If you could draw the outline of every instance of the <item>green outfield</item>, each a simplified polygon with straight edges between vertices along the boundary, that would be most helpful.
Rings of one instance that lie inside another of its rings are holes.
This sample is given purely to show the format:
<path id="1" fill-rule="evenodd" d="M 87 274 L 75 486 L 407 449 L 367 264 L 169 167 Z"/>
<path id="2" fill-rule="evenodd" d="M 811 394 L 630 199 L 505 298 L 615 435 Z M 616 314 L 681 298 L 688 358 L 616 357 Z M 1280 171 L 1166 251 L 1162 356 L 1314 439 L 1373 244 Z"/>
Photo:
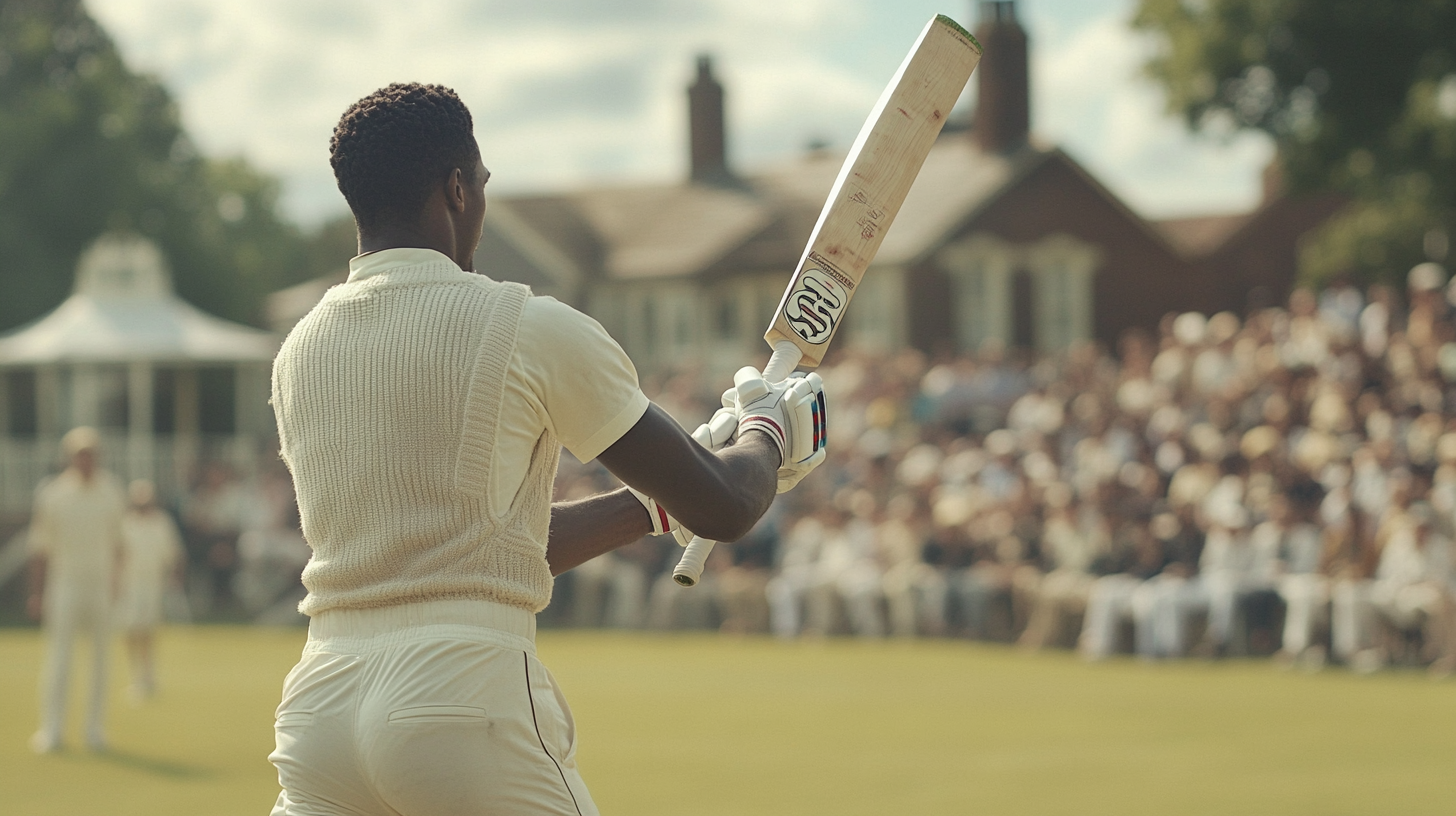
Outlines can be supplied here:
<path id="1" fill-rule="evenodd" d="M 764 639 L 548 632 L 540 637 L 542 655 L 574 703 L 582 770 L 604 814 L 1110 814 L 1241 814 L 1444 814 L 1456 810 L 1456 683 L 1436 683 L 1413 671 L 1361 677 L 1336 670 L 1314 675 L 1280 672 L 1267 662 L 1084 665 L 1068 654 L 1024 655 L 1004 648 L 955 642 L 869 643 L 847 641 L 779 643 Z M 141 708 L 128 705 L 116 677 L 110 754 L 31 755 L 25 741 L 33 728 L 39 636 L 31 630 L 0 630 L 0 810 L 5 816 L 265 815 L 277 791 L 267 759 L 278 686 L 302 643 L 302 631 L 229 628 L 168 630 L 162 640 L 164 694 Z"/>

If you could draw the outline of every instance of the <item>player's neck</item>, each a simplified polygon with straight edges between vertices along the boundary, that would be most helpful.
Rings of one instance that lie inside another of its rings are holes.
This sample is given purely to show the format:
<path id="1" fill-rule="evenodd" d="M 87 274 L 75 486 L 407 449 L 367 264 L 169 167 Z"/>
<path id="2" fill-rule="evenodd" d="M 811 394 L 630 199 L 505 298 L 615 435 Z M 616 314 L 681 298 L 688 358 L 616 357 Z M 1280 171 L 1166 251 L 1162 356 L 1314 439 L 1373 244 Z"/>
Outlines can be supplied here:
<path id="1" fill-rule="evenodd" d="M 361 231 L 359 235 L 359 254 L 362 254 L 397 248 L 417 248 L 434 250 L 454 259 L 455 249 L 451 240 L 441 240 L 441 236 L 430 234 L 430 231 L 400 227 L 388 227 L 367 233 Z"/>
<path id="2" fill-rule="evenodd" d="M 434 250 L 447 256 L 463 269 L 470 270 L 472 266 L 471 251 L 463 247 L 459 228 L 445 206 L 440 195 L 431 196 L 416 221 L 394 221 L 359 230 L 358 241 L 360 254 L 396 248 L 417 248 Z"/>

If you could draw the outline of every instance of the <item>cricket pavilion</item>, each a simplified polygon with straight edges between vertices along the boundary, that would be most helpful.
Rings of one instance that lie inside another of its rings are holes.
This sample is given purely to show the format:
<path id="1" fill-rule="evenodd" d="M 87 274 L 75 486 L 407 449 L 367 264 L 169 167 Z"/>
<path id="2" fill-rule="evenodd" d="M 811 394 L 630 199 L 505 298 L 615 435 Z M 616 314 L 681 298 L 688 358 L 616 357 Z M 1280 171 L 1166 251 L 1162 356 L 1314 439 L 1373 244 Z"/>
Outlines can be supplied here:
<path id="1" fill-rule="evenodd" d="M 28 514 L 36 483 L 62 465 L 57 442 L 68 429 L 85 424 L 98 428 L 104 440 L 104 466 L 124 478 L 153 479 L 164 502 L 184 491 L 201 461 L 225 462 L 245 476 L 272 454 L 273 420 L 268 406 L 269 372 L 278 341 L 272 333 L 222 320 L 188 305 L 173 293 L 165 261 L 156 244 L 133 234 L 107 234 L 98 239 L 80 258 L 73 293 L 55 310 L 31 324 L 0 337 L 0 428 L 9 430 L 0 436 L 0 522 Z"/>
<path id="2" fill-rule="evenodd" d="M 947 124 L 859 288 L 835 345 L 889 353 L 912 346 L 932 355 L 976 352 L 990 345 L 1014 350 L 1055 351 L 1089 339 L 1112 345 L 1129 328 L 1153 329 L 1168 312 L 1243 310 L 1284 300 L 1293 286 L 1299 237 L 1328 219 L 1343 203 L 1335 197 L 1290 197 L 1266 176 L 1264 200 L 1254 211 L 1156 222 L 1142 218 L 1059 147 L 1041 143 L 1031 135 L 1028 41 L 1012 2 L 982 2 L 976 35 L 986 50 L 977 74 L 978 104 L 970 121 Z M 690 172 L 682 183 L 586 189 L 562 194 L 492 198 L 476 268 L 495 278 L 519 281 L 581 308 L 602 322 L 646 374 L 696 364 L 727 372 L 767 351 L 761 340 L 843 160 L 843 154 L 818 147 L 786 165 L 741 175 L 729 163 L 723 89 L 705 55 L 688 90 Z M 275 295 L 271 311 L 275 329 L 285 330 L 314 304 L 328 284 L 343 280 L 343 270 L 334 279 L 308 283 Z"/>

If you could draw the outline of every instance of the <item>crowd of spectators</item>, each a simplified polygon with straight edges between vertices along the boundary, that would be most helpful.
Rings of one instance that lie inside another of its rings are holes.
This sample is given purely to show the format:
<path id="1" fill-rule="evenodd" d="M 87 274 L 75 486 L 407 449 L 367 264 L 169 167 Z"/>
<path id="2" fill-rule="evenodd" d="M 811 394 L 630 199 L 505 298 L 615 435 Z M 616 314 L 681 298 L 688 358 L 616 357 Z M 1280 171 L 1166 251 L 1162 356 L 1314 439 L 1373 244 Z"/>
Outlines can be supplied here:
<path id="1" fill-rule="evenodd" d="M 747 540 L 718 550 L 702 587 L 683 590 L 669 579 L 677 551 L 670 538 L 649 539 L 576 569 L 560 582 L 547 625 L 669 628 L 710 626 L 779 635 L 944 636 L 1015 642 L 1028 650 L 1063 645 L 1093 660 L 1128 651 L 1149 659 L 1252 654 L 1313 668 L 1332 660 L 1366 672 L 1396 661 L 1450 674 L 1456 659 L 1456 285 L 1447 288 L 1441 268 L 1428 263 L 1412 271 L 1407 292 L 1342 285 L 1293 292 L 1286 307 L 1235 313 L 1168 315 L 1154 333 L 1128 332 L 1114 351 L 1085 343 L 1058 354 L 1017 357 L 991 345 L 978 354 L 932 362 L 911 351 L 887 358 L 844 353 L 822 371 L 831 401 L 830 461 L 779 502 Z M 654 385 L 653 395 L 689 428 L 708 415 L 698 375 L 688 372 Z M 566 498 L 609 485 L 602 470 L 573 464 L 563 466 L 558 492 Z"/>
<path id="2" fill-rule="evenodd" d="M 224 462 L 211 461 L 203 463 L 188 491 L 167 506 L 168 515 L 177 521 L 185 551 L 176 581 L 166 592 L 166 615 L 173 621 L 227 621 L 290 624 L 305 620 L 295 609 L 304 594 L 299 576 L 311 553 L 301 533 L 291 481 L 280 461 L 245 479 Z"/>
<path id="3" fill-rule="evenodd" d="M 776 505 L 744 541 L 718 547 L 700 588 L 684 589 L 670 579 L 679 550 L 670 537 L 650 538 L 589 562 L 562 577 L 542 625 L 770 632 L 778 636 L 955 637 L 1018 643 L 1023 648 L 1072 647 L 1092 661 L 1123 651 L 1149 658 L 1271 654 L 1287 664 L 1319 667 L 1332 660 L 1366 672 L 1397 661 L 1449 675 L 1456 667 L 1456 287 L 1438 266 L 1413 269 L 1406 292 L 1342 285 L 1294 292 L 1286 307 L 1234 313 L 1168 315 L 1155 333 L 1129 332 L 1114 351 L 1086 343 L 1057 354 L 1017 355 L 989 345 L 976 354 L 931 361 L 913 351 L 887 357 L 844 352 L 821 370 L 831 402 L 830 460 Z M 186 546 L 185 591 L 171 593 L 171 618 L 297 622 L 298 576 L 307 557 L 286 472 L 279 465 L 244 483 L 221 464 L 211 464 L 174 511 Z M 686 371 L 644 383 L 651 396 L 688 428 L 695 427 L 716 401 L 701 371 Z M 576 498 L 613 486 L 605 470 L 563 457 L 557 498 Z"/>

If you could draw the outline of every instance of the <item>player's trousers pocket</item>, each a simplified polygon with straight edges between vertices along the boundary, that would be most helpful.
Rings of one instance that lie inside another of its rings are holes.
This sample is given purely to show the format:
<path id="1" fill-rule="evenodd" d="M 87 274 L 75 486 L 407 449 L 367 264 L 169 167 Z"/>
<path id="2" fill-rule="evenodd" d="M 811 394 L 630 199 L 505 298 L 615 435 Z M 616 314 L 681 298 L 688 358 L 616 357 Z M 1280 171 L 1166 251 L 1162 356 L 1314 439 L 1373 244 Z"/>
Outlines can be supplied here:
<path id="1" fill-rule="evenodd" d="M 527 654 L 525 658 L 525 668 L 531 704 L 538 734 L 547 753 L 559 761 L 568 762 L 574 759 L 576 744 L 576 732 L 574 718 L 565 697 L 555 679 L 543 663 L 533 655 Z"/>

